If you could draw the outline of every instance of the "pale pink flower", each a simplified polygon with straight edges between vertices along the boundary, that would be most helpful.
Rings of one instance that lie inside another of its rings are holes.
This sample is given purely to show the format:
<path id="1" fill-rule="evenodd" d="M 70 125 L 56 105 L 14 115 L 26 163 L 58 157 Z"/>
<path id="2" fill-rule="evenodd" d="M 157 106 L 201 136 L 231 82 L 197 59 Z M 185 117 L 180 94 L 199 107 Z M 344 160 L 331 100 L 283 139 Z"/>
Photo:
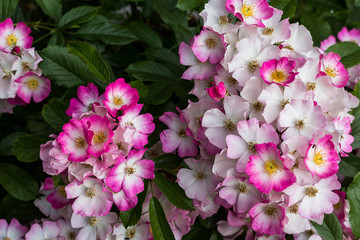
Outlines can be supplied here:
<path id="1" fill-rule="evenodd" d="M 75 214 L 79 214 L 82 216 L 102 216 L 107 214 L 110 210 L 113 203 L 112 199 L 112 195 L 104 186 L 101 180 L 93 178 L 86 178 L 81 182 L 75 180 L 65 187 L 65 190 L 68 198 L 71 199 L 76 198 L 72 206 Z"/>
<path id="2" fill-rule="evenodd" d="M 16 94 L 18 87 L 16 83 L 15 82 L 15 77 L 13 71 L 12 72 L 13 65 L 17 58 L 16 56 L 0 51 L 0 80 L 1 78 L 0 85 L 0 99 L 13 98 L 17 95 Z"/>
<path id="3" fill-rule="evenodd" d="M 288 86 L 288 84 L 294 81 L 295 77 L 298 73 L 293 71 L 296 65 L 295 61 L 289 61 L 289 59 L 285 57 L 283 57 L 278 60 L 274 59 L 263 63 L 262 67 L 260 69 L 260 74 L 263 80 L 268 84 L 275 83 L 281 86 Z"/>
<path id="4" fill-rule="evenodd" d="M 270 7 L 266 0 L 227 0 L 226 3 L 226 7 L 227 11 L 232 13 L 246 24 L 255 25 L 259 27 L 265 27 L 265 26 L 262 21 L 263 20 L 269 19 L 273 15 L 274 9 Z"/>
<path id="5" fill-rule="evenodd" d="M 272 43 L 281 42 L 289 38 L 291 34 L 290 30 L 290 26 L 289 19 L 287 18 L 281 21 L 281 18 L 283 13 L 281 10 L 274 8 L 274 13 L 272 17 L 268 19 L 262 21 L 265 26 L 264 28 L 258 28 L 259 33 L 263 35 L 272 39 Z"/>
<path id="6" fill-rule="evenodd" d="M 300 216 L 298 212 L 298 203 L 295 203 L 287 208 L 286 211 L 286 216 L 288 220 L 284 227 L 284 232 L 288 234 L 297 234 L 307 230 L 311 230 L 311 225 L 309 220 Z"/>
<path id="7" fill-rule="evenodd" d="M 48 221 L 44 221 L 41 227 L 38 223 L 33 224 L 31 227 L 29 232 L 27 234 L 26 232 L 25 239 L 28 240 L 40 240 L 55 239 L 57 238 L 60 231 L 60 229 L 57 223 L 56 222 Z"/>
<path id="8" fill-rule="evenodd" d="M 287 53 L 291 56 L 301 57 L 302 56 L 313 49 L 313 42 L 311 34 L 303 25 L 299 25 L 298 21 L 297 23 L 290 24 L 290 29 L 291 33 L 290 38 L 281 43 L 282 47 L 282 52 L 287 51 Z"/>
<path id="9" fill-rule="evenodd" d="M 249 213 L 251 217 L 252 221 L 251 227 L 255 231 L 269 235 L 278 234 L 282 234 L 283 228 L 285 221 L 285 209 L 279 205 L 275 203 L 258 203 L 251 209 Z"/>
<path id="10" fill-rule="evenodd" d="M 360 45 L 360 30 L 354 28 L 349 31 L 348 31 L 346 27 L 343 27 L 341 31 L 339 32 L 337 36 L 339 40 L 343 42 L 346 41 L 353 42 L 359 45 Z"/>
<path id="11" fill-rule="evenodd" d="M 257 155 L 249 156 L 250 160 L 246 167 L 246 172 L 250 177 L 249 182 L 254 184 L 257 189 L 262 192 L 268 193 L 272 190 L 281 191 L 285 189 L 291 185 L 297 180 L 294 174 L 284 166 L 283 162 L 284 160 L 280 155 L 280 151 L 274 143 L 264 143 L 255 145 Z"/>
<path id="12" fill-rule="evenodd" d="M 31 98 L 37 103 L 42 101 L 49 95 L 51 86 L 50 80 L 44 77 L 40 76 L 33 72 L 29 71 L 24 76 L 20 77 L 14 81 L 18 84 L 17 96 L 21 98 L 24 102 L 29 103 L 30 103 L 31 99 Z"/>
<path id="13" fill-rule="evenodd" d="M 140 223 L 134 226 L 128 226 L 126 229 L 122 223 L 115 225 L 114 227 L 113 234 L 116 235 L 116 239 L 119 240 L 131 239 L 132 240 L 148 240 L 151 236 L 149 226 L 149 224 L 145 223 Z"/>
<path id="14" fill-rule="evenodd" d="M 350 125 L 352 121 L 350 117 L 338 117 L 337 119 L 333 120 L 335 130 L 338 133 L 339 143 L 341 150 L 348 153 L 352 151 L 352 146 L 350 145 L 354 142 L 354 138 L 351 134 L 350 136 L 351 130 L 351 125 Z"/>
<path id="15" fill-rule="evenodd" d="M 322 41 L 321 41 L 320 45 L 320 49 L 324 51 L 330 47 L 331 46 L 335 44 L 336 44 L 336 38 L 332 35 L 331 34 L 328 38 Z"/>
<path id="16" fill-rule="evenodd" d="M 124 190 L 119 191 L 121 192 L 113 193 L 113 201 L 120 211 L 126 211 L 136 206 L 138 202 L 138 199 L 136 195 L 135 196 L 127 197 L 124 192 Z"/>
<path id="17" fill-rule="evenodd" d="M 224 178 L 226 178 L 227 171 L 233 168 L 235 169 L 237 160 L 232 159 L 227 157 L 228 148 L 227 150 L 226 148 L 222 150 L 220 154 L 216 154 L 215 159 L 213 165 L 212 172 L 217 176 Z"/>
<path id="18" fill-rule="evenodd" d="M 248 114 L 250 120 L 252 118 L 256 118 L 260 121 L 264 120 L 263 114 L 264 108 L 264 106 L 258 99 L 263 90 L 267 84 L 260 78 L 256 77 L 252 77 L 246 82 L 244 87 L 242 91 L 240 93 L 241 97 L 249 103 L 249 110 Z"/>
<path id="19" fill-rule="evenodd" d="M 59 237 L 63 237 L 64 239 L 62 240 L 72 240 L 76 239 L 77 235 L 79 231 L 79 229 L 76 229 L 71 226 L 70 218 L 66 221 L 62 219 L 61 219 L 57 221 L 57 223 L 60 229 Z"/>
<path id="20" fill-rule="evenodd" d="M 105 100 L 103 100 L 103 104 L 107 107 L 110 114 L 114 117 L 116 117 L 117 113 L 119 110 L 123 110 L 133 106 L 138 102 L 139 98 L 139 96 L 137 90 L 131 87 L 129 84 L 125 83 L 125 79 L 121 78 L 119 78 L 114 82 L 107 86 L 105 90 Z"/>
<path id="21" fill-rule="evenodd" d="M 27 27 L 25 23 L 21 22 L 17 23 L 16 27 L 14 29 L 14 25 L 13 22 L 11 18 L 7 18 L 4 22 L 0 23 L 0 48 L 1 50 L 6 52 L 10 52 L 16 47 L 24 48 L 26 49 L 31 47 L 33 39 L 33 37 L 29 36 L 29 35 L 31 31 L 29 27 Z"/>
<path id="22" fill-rule="evenodd" d="M 24 236 L 28 229 L 26 228 L 28 227 L 23 226 L 14 218 L 12 218 L 11 222 L 8 224 L 6 220 L 2 219 L 0 219 L 0 239 L 1 239 L 22 240 Z"/>
<path id="23" fill-rule="evenodd" d="M 223 82 L 225 86 L 227 92 L 232 95 L 237 95 L 242 89 L 242 87 L 240 87 L 237 80 L 233 78 L 229 72 L 220 64 L 218 64 L 216 68 L 216 75 L 214 75 L 214 81 L 217 85 Z"/>

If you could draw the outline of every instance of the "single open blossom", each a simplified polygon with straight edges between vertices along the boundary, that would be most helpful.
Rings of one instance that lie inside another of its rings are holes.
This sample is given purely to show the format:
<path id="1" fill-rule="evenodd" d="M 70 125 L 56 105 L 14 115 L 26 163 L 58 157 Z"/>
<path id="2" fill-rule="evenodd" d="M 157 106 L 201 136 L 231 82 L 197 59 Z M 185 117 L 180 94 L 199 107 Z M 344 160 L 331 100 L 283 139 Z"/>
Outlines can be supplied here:
<path id="1" fill-rule="evenodd" d="M 201 62 L 206 62 L 208 59 L 210 63 L 215 64 L 220 62 L 223 58 L 225 51 L 225 45 L 224 41 L 223 36 L 217 33 L 210 30 L 204 29 L 203 29 L 199 35 L 194 37 L 194 39 L 193 43 L 191 47 L 195 55 Z"/>
<path id="2" fill-rule="evenodd" d="M 72 206 L 74 213 L 79 214 L 82 216 L 102 216 L 108 214 L 113 203 L 111 195 L 109 191 L 105 189 L 101 180 L 93 178 L 85 178 L 83 182 L 74 181 L 67 185 L 65 189 L 68 198 L 71 199 L 76 198 Z"/>
<path id="3" fill-rule="evenodd" d="M 57 140 L 61 146 L 62 152 L 66 154 L 70 154 L 69 159 L 70 161 L 81 162 L 86 161 L 87 157 L 88 142 L 87 131 L 82 122 L 76 119 L 71 119 L 68 123 L 63 126 L 63 132 L 60 133 Z"/>
<path id="4" fill-rule="evenodd" d="M 124 190 L 119 191 L 121 192 L 113 193 L 113 201 L 120 211 L 126 211 L 136 206 L 138 202 L 138 199 L 136 195 L 135 196 L 127 197 L 124 192 Z"/>
<path id="5" fill-rule="evenodd" d="M 332 85 L 339 88 L 346 86 L 347 83 L 350 77 L 348 72 L 340 61 L 341 57 L 337 54 L 332 52 L 329 52 L 321 61 L 319 76 L 323 76 L 327 75 L 331 80 Z"/>
<path id="6" fill-rule="evenodd" d="M 269 37 L 272 39 L 272 43 L 281 42 L 287 39 L 291 36 L 289 19 L 288 18 L 281 20 L 283 13 L 281 10 L 274 8 L 274 13 L 272 17 L 268 19 L 262 21 L 265 26 L 264 28 L 258 28 L 258 31 L 265 36 Z"/>
<path id="7" fill-rule="evenodd" d="M 150 179 L 154 179 L 154 172 L 155 166 L 153 161 L 145 159 L 142 159 L 144 153 L 146 149 L 139 150 L 141 151 L 132 150 L 129 154 L 127 158 L 119 157 L 114 167 L 110 170 L 106 179 L 105 180 L 106 184 L 111 190 L 115 192 L 119 192 L 123 190 L 125 195 L 129 198 L 133 197 L 144 190 L 144 184 L 142 178 Z"/>
<path id="8" fill-rule="evenodd" d="M 89 119 L 86 119 L 87 125 L 88 125 L 89 141 L 88 153 L 96 157 L 98 157 L 102 154 L 108 151 L 109 144 L 114 133 L 113 132 L 110 128 L 110 123 L 107 117 L 106 116 L 102 117 L 98 115 L 94 115 L 89 117 Z"/>
<path id="9" fill-rule="evenodd" d="M 121 78 L 119 78 L 114 82 L 107 86 L 105 92 L 105 100 L 103 100 L 103 104 L 107 107 L 110 114 L 114 117 L 116 117 L 118 110 L 123 110 L 127 108 L 131 107 L 137 103 L 139 99 L 139 96 L 137 90 L 131 87 L 129 84 L 125 83 L 125 79 Z"/>
<path id="10" fill-rule="evenodd" d="M 5 240 L 9 239 L 14 240 L 19 240 L 23 239 L 24 236 L 28 229 L 24 226 L 21 225 L 17 220 L 13 218 L 9 224 L 4 219 L 0 219 L 0 239 L 5 239 Z"/>
<path id="11" fill-rule="evenodd" d="M 259 27 L 265 27 L 265 26 L 262 21 L 268 19 L 273 15 L 274 9 L 270 7 L 266 0 L 227 0 L 226 3 L 226 8 L 228 12 L 235 13 L 233 14 L 244 22 L 244 23 L 258 26 Z"/>
<path id="12" fill-rule="evenodd" d="M 263 80 L 268 84 L 275 83 L 282 86 L 286 86 L 290 83 L 293 82 L 297 73 L 293 71 L 296 65 L 295 61 L 290 61 L 287 57 L 283 57 L 278 60 L 274 59 L 263 63 L 262 67 L 260 69 L 260 74 Z"/>
<path id="13" fill-rule="evenodd" d="M 256 188 L 260 191 L 265 193 L 269 193 L 272 189 L 276 191 L 281 191 L 285 189 L 294 183 L 296 179 L 295 175 L 283 165 L 283 158 L 280 157 L 280 152 L 274 143 L 265 143 L 261 144 L 255 145 L 257 155 L 250 156 L 250 160 L 246 168 L 246 173 L 250 176 L 249 181 L 254 184 Z"/>
<path id="14" fill-rule="evenodd" d="M 326 135 L 320 139 L 316 144 L 313 138 L 308 147 L 304 161 L 305 165 L 310 172 L 314 175 L 316 175 L 321 178 L 325 178 L 329 177 L 337 172 L 339 167 L 337 162 L 341 160 L 334 148 L 334 143 L 331 141 L 332 137 L 331 135 Z"/>
<path id="15" fill-rule="evenodd" d="M 249 214 L 252 218 L 252 222 L 251 226 L 253 230 L 269 235 L 277 234 L 281 234 L 282 232 L 285 220 L 285 209 L 277 204 L 275 203 L 258 203 L 250 210 Z"/>
<path id="16" fill-rule="evenodd" d="M 14 25 L 13 22 L 11 18 L 7 18 L 4 22 L 0 23 L 0 50 L 7 52 L 11 52 L 15 47 L 25 48 L 26 49 L 31 47 L 33 39 L 33 37 L 29 36 L 29 35 L 31 31 L 29 27 L 27 27 L 25 23 L 21 22 L 17 23 L 16 27 L 14 29 Z"/>
<path id="17" fill-rule="evenodd" d="M 44 77 L 38 75 L 30 71 L 23 76 L 15 80 L 15 81 L 18 85 L 17 96 L 18 96 L 25 102 L 30 104 L 31 98 L 36 102 L 40 102 L 46 98 L 49 95 L 51 86 L 50 80 Z"/>

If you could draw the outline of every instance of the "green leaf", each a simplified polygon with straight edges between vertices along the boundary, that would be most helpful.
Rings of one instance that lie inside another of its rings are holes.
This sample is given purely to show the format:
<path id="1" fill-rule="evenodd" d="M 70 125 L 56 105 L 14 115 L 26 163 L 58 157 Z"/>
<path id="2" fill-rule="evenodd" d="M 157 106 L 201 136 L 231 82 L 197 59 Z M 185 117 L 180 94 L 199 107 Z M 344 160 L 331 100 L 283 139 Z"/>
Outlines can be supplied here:
<path id="1" fill-rule="evenodd" d="M 358 121 L 360 118 L 360 105 L 353 109 L 351 113 L 355 118 L 355 122 L 354 120 L 351 124 L 351 130 L 352 130 L 351 134 L 354 138 L 354 142 L 351 144 L 353 149 L 359 148 L 360 146 L 360 121 Z M 355 86 L 354 90 L 353 90 L 352 94 L 359 99 L 360 99 L 360 80 Z"/>
<path id="2" fill-rule="evenodd" d="M 109 70 L 107 65 L 104 60 L 100 54 L 95 48 L 88 44 L 83 42 L 77 41 L 69 41 L 67 45 L 68 50 L 71 54 L 72 53 L 82 59 L 86 64 L 88 68 L 95 76 L 101 80 L 106 83 L 110 83 L 110 70 Z"/>
<path id="3" fill-rule="evenodd" d="M 8 18 L 10 18 L 15 10 L 18 4 L 18 0 L 1 0 L 0 3 L 0 20 L 1 22 Z"/>
<path id="4" fill-rule="evenodd" d="M 130 43 L 138 39 L 130 30 L 124 27 L 117 24 L 106 22 L 101 22 L 103 23 L 87 24 L 81 27 L 76 33 L 76 35 L 80 36 L 88 40 L 94 41 L 95 40 L 99 40 L 107 44 L 114 45 L 125 45 Z"/>
<path id="5" fill-rule="evenodd" d="M 36 0 L 36 1 L 39 5 L 45 14 L 50 17 L 56 21 L 57 21 L 61 18 L 62 12 L 62 5 L 60 0 Z"/>
<path id="6" fill-rule="evenodd" d="M 131 74 L 137 79 L 139 79 L 145 82 L 148 81 L 159 81 L 161 80 L 166 81 L 170 81 L 173 79 L 177 79 L 178 77 L 164 65 L 153 61 L 145 60 L 147 61 L 141 61 L 130 64 L 126 70 L 125 71 Z"/>
<path id="7" fill-rule="evenodd" d="M 178 25 L 182 26 L 187 27 L 187 21 L 188 21 L 186 12 L 182 11 L 175 7 L 175 5 L 177 2 L 177 0 L 153 0 L 152 2 L 155 9 L 165 23 L 175 29 Z"/>
<path id="8" fill-rule="evenodd" d="M 166 196 L 169 201 L 177 207 L 181 209 L 188 210 L 193 210 L 192 200 L 189 199 L 186 195 L 183 189 L 176 183 L 168 179 L 168 178 L 157 172 L 155 172 L 155 177 L 153 181 L 158 186 L 162 193 Z"/>
<path id="9" fill-rule="evenodd" d="M 153 160 L 155 164 L 155 169 L 168 169 L 172 170 L 175 169 L 180 166 L 180 165 L 183 161 L 181 158 L 176 155 L 167 153 L 154 158 Z"/>
<path id="10" fill-rule="evenodd" d="M 350 156 L 346 157 L 342 157 L 340 162 L 339 163 L 339 172 L 345 176 L 349 177 L 353 177 L 358 173 L 356 172 L 360 172 L 360 157 L 357 156 L 353 154 L 349 153 L 348 155 Z"/>
<path id="11" fill-rule="evenodd" d="M 145 102 L 150 103 L 155 105 L 159 105 L 164 103 L 172 96 L 173 92 L 173 88 L 174 82 L 170 81 L 162 80 L 163 81 L 158 81 L 148 86 L 149 92 Z"/>
<path id="12" fill-rule="evenodd" d="M 196 221 L 194 225 L 192 227 L 191 225 L 191 230 L 185 235 L 183 236 L 182 240 L 208 240 L 210 237 L 211 231 L 210 231 L 197 221 Z"/>
<path id="13" fill-rule="evenodd" d="M 40 64 L 40 68 L 42 69 L 44 75 L 49 78 L 57 85 L 61 86 L 70 87 L 86 83 L 92 82 L 96 82 L 95 77 L 91 74 L 86 65 L 82 60 L 75 56 L 69 53 L 66 48 L 61 47 L 57 46 L 51 46 L 39 52 L 43 60 Z"/>
<path id="14" fill-rule="evenodd" d="M 138 201 L 137 205 L 133 208 L 123 212 L 120 211 L 119 214 L 121 220 L 125 227 L 136 225 L 140 219 L 142 212 L 142 205 L 147 195 L 148 182 L 146 179 L 144 182 L 144 191 L 140 193 L 137 195 L 138 199 Z"/>
<path id="15" fill-rule="evenodd" d="M 315 228 L 320 236 L 324 239 L 329 240 L 342 240 L 343 233 L 342 230 L 341 225 L 339 221 L 334 213 L 330 214 L 325 214 L 324 219 L 322 225 L 312 222 L 312 224 Z"/>
<path id="16" fill-rule="evenodd" d="M 177 5 L 176 3 L 176 7 L 180 9 L 185 11 L 188 10 L 192 10 L 194 9 L 202 3 L 201 1 L 197 0 L 178 0 Z"/>
<path id="17" fill-rule="evenodd" d="M 283 14 L 282 19 L 288 18 L 288 17 L 292 18 L 295 15 L 298 3 L 297 0 L 272 0 L 268 3 L 272 6 L 279 9 L 283 10 Z"/>
<path id="18" fill-rule="evenodd" d="M 40 149 L 40 145 L 45 143 L 48 139 L 48 136 L 43 134 L 28 134 L 30 135 L 25 135 L 21 136 L 14 142 L 12 150 L 13 154 L 16 156 L 19 161 L 26 162 L 32 162 L 36 161 L 40 159 L 39 154 Z"/>
<path id="19" fill-rule="evenodd" d="M 63 125 L 69 122 L 70 118 L 70 117 L 66 115 L 65 111 L 67 110 L 68 106 L 61 101 L 62 100 L 56 99 L 55 98 L 50 100 L 47 104 L 45 104 L 42 110 L 42 115 L 44 119 L 50 126 L 59 131 L 63 131 L 62 130 Z"/>
<path id="20" fill-rule="evenodd" d="M 180 78 L 185 69 L 183 65 L 180 64 L 179 55 L 174 53 L 169 50 L 165 48 L 159 47 L 151 47 L 147 49 L 144 53 L 147 58 L 151 60 L 155 60 L 160 62 L 164 64 L 170 69 L 177 71 L 182 73 L 179 76 Z"/>
<path id="21" fill-rule="evenodd" d="M 72 26 L 82 24 L 87 22 L 94 18 L 99 10 L 100 10 L 100 7 L 86 6 L 82 6 L 80 7 L 74 8 L 67 12 L 60 18 L 59 23 L 59 29 L 66 29 L 72 27 Z"/>
<path id="22" fill-rule="evenodd" d="M 131 87 L 136 88 L 139 94 L 140 98 L 146 98 L 148 94 L 148 90 L 147 86 L 142 82 L 144 81 L 138 80 L 134 80 L 136 81 L 132 81 L 129 83 Z"/>
<path id="23" fill-rule="evenodd" d="M 360 62 L 360 47 L 356 44 L 352 42 L 339 42 L 332 46 L 327 49 L 326 52 L 333 52 L 338 54 L 341 56 L 341 60 L 340 60 L 346 68 L 348 68 L 359 64 Z"/>
<path id="24" fill-rule="evenodd" d="M 48 45 L 51 46 L 55 45 L 62 46 L 65 44 L 65 41 L 63 33 L 58 31 L 55 31 L 51 36 L 49 40 Z"/>
<path id="25" fill-rule="evenodd" d="M 12 146 L 15 140 L 19 137 L 28 133 L 25 132 L 14 132 L 12 133 L 3 139 L 2 140 L 0 143 L 0 155 L 5 156 L 13 155 L 12 154 Z"/>
<path id="26" fill-rule="evenodd" d="M 355 238 L 360 238 L 360 227 L 359 229 L 360 223 L 360 171 L 354 178 L 353 182 L 351 183 L 347 189 L 346 195 L 349 202 L 350 206 L 349 218 L 351 227 Z"/>
<path id="27" fill-rule="evenodd" d="M 38 185 L 35 179 L 27 172 L 20 168 L 15 165 L 7 163 L 0 163 L 0 183 L 5 190 L 12 196 L 17 199 L 24 201 L 28 201 L 34 199 L 38 193 Z"/>
<path id="28" fill-rule="evenodd" d="M 166 218 L 165 214 L 161 205 L 159 201 L 154 197 L 153 196 L 150 200 L 149 205 L 149 214 L 151 227 L 154 238 L 154 240 L 175 240 L 173 233 Z"/>
<path id="29" fill-rule="evenodd" d="M 327 38 L 328 36 L 332 34 L 330 25 L 320 16 L 310 13 L 307 12 L 303 13 L 301 18 L 301 22 L 310 32 L 313 38 L 314 44 L 319 47 L 321 41 Z"/>
<path id="30" fill-rule="evenodd" d="M 162 41 L 158 33 L 155 31 L 150 27 L 144 23 L 142 22 L 131 22 L 129 25 L 129 26 L 131 30 L 135 35 L 138 39 L 145 43 L 149 45 L 149 46 L 160 47 L 162 46 Z"/>

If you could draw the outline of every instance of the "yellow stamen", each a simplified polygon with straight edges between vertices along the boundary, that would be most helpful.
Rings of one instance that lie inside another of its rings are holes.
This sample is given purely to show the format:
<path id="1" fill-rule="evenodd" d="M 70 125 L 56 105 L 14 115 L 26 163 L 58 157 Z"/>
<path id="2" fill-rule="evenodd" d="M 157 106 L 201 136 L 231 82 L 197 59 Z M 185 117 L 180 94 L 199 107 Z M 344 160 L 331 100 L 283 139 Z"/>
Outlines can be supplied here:
<path id="1" fill-rule="evenodd" d="M 298 210 L 298 205 L 297 204 L 293 204 L 295 205 L 291 205 L 288 209 L 288 212 L 295 214 L 297 214 Z"/>
<path id="2" fill-rule="evenodd" d="M 106 138 L 105 134 L 103 130 L 100 130 L 96 131 L 93 137 L 93 141 L 95 144 L 99 144 L 104 142 Z"/>
<path id="3" fill-rule="evenodd" d="M 272 72 L 271 77 L 272 81 L 279 83 L 284 82 L 286 79 L 287 75 L 286 74 L 285 75 L 283 71 L 276 70 Z"/>
<path id="4" fill-rule="evenodd" d="M 228 22 L 228 18 L 225 14 L 224 16 L 220 16 L 219 19 L 219 25 L 224 25 L 228 23 L 229 21 Z"/>
<path id="5" fill-rule="evenodd" d="M 271 216 L 277 213 L 277 208 L 271 205 L 267 206 L 266 205 L 265 211 L 264 211 L 266 215 Z"/>
<path id="6" fill-rule="evenodd" d="M 136 233 L 136 229 L 134 228 L 130 228 L 132 229 L 128 229 L 126 232 L 126 238 L 129 238 L 130 239 L 134 237 Z"/>
<path id="7" fill-rule="evenodd" d="M 209 38 L 205 40 L 205 45 L 210 49 L 216 48 L 218 45 L 218 44 L 214 38 L 209 37 Z"/>
<path id="8" fill-rule="evenodd" d="M 130 167 L 129 166 L 125 168 L 125 172 L 127 175 L 131 175 L 135 173 L 136 171 L 136 169 L 132 167 Z"/>
<path id="9" fill-rule="evenodd" d="M 257 69 L 259 66 L 259 64 L 257 60 L 253 60 L 248 63 L 248 68 L 251 73 L 254 73 Z"/>
<path id="10" fill-rule="evenodd" d="M 26 84 L 30 90 L 34 90 L 37 89 L 37 88 L 39 84 L 38 80 L 34 79 L 30 79 L 30 80 L 26 82 Z"/>
<path id="11" fill-rule="evenodd" d="M 314 91 L 316 90 L 316 83 L 312 82 L 307 82 L 306 85 L 306 91 L 311 91 L 309 90 Z"/>
<path id="12" fill-rule="evenodd" d="M 333 67 L 328 66 L 326 67 L 325 68 L 325 72 L 328 76 L 332 77 L 332 78 L 337 76 L 337 72 L 335 68 Z"/>
<path id="13" fill-rule="evenodd" d="M 271 36 L 273 33 L 274 32 L 274 28 L 271 27 L 271 28 L 266 27 L 263 32 L 263 34 L 267 36 Z"/>
<path id="14" fill-rule="evenodd" d="M 299 120 L 295 123 L 295 127 L 301 130 L 305 127 L 305 123 L 304 120 Z"/>
<path id="15" fill-rule="evenodd" d="M 85 145 L 85 139 L 80 137 L 77 137 L 74 139 L 75 145 L 76 150 L 78 148 L 83 148 Z"/>
<path id="16" fill-rule="evenodd" d="M 324 158 L 326 158 L 326 154 L 319 150 L 319 151 L 316 152 L 314 158 L 314 162 L 319 166 L 321 167 L 328 161 Z"/>
<path id="17" fill-rule="evenodd" d="M 264 165 L 264 172 L 268 174 L 271 178 L 272 177 L 277 174 L 277 173 L 281 171 L 280 167 L 277 164 L 274 160 L 267 160 Z"/>
<path id="18" fill-rule="evenodd" d="M 88 198 L 93 198 L 96 194 L 96 189 L 94 188 L 88 188 L 85 194 Z"/>
<path id="19" fill-rule="evenodd" d="M 247 4 L 245 1 L 241 9 L 241 14 L 242 12 L 243 17 L 245 17 L 245 18 L 253 16 L 255 11 L 254 6 L 254 4 Z"/>
<path id="20" fill-rule="evenodd" d="M 7 41 L 7 45 L 10 47 L 16 46 L 16 44 L 18 39 L 14 34 L 13 32 L 12 34 L 8 35 L 6 39 Z"/>
<path id="21" fill-rule="evenodd" d="M 123 105 L 124 103 L 121 97 L 120 97 L 116 95 L 116 97 L 115 95 L 113 101 L 115 105 Z"/>
<path id="22" fill-rule="evenodd" d="M 305 194 L 306 195 L 310 197 L 315 197 L 318 192 L 318 189 L 314 188 L 316 187 L 311 186 L 309 187 L 307 187 L 305 191 L 306 191 Z"/>
<path id="23" fill-rule="evenodd" d="M 245 193 L 247 191 L 247 187 L 246 184 L 242 183 L 239 183 L 238 188 L 238 189 L 240 193 Z"/>
<path id="24" fill-rule="evenodd" d="M 224 123 L 226 125 L 224 126 L 225 128 L 229 133 L 234 131 L 236 130 L 236 126 L 231 119 L 226 119 Z"/>
<path id="25" fill-rule="evenodd" d="M 252 107 L 255 111 L 259 112 L 262 111 L 264 107 L 262 103 L 258 102 L 257 102 L 253 104 L 252 103 Z"/>
<path id="26" fill-rule="evenodd" d="M 91 226 L 95 226 L 97 222 L 97 218 L 93 216 L 92 216 L 88 218 L 89 225 Z"/>

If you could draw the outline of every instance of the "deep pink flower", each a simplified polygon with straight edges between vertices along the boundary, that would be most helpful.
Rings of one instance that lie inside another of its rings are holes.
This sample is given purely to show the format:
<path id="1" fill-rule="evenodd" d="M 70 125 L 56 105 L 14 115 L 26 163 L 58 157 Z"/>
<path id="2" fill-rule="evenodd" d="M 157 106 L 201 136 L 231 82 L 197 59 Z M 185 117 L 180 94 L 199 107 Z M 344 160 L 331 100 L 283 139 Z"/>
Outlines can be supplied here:
<path id="1" fill-rule="evenodd" d="M 260 69 L 260 74 L 263 80 L 268 84 L 275 83 L 282 86 L 286 86 L 290 83 L 294 81 L 295 77 L 298 73 L 293 71 L 296 65 L 295 61 L 289 61 L 288 57 L 283 57 L 279 59 L 281 60 L 273 59 L 271 60 L 263 63 L 262 67 Z"/>
<path id="2" fill-rule="evenodd" d="M 20 77 L 14 81 L 19 84 L 18 85 L 17 96 L 18 96 L 25 102 L 30 104 L 31 98 L 37 103 L 42 101 L 49 95 L 51 86 L 50 80 L 44 77 L 40 76 L 33 72 L 29 71 L 24 76 Z"/>
<path id="3" fill-rule="evenodd" d="M 332 52 L 330 52 L 322 59 L 321 60 L 320 70 L 318 76 L 325 76 L 327 75 L 331 80 L 332 85 L 336 87 L 341 88 L 345 86 L 350 78 L 348 71 L 346 70 L 344 66 L 340 61 L 341 57 L 337 54 Z"/>
<path id="4" fill-rule="evenodd" d="M 349 31 L 348 31 L 346 27 L 343 27 L 341 31 L 337 35 L 340 41 L 344 42 L 345 41 L 354 42 L 359 45 L 360 45 L 360 30 L 354 28 Z"/>
<path id="5" fill-rule="evenodd" d="M 320 45 L 320 49 L 324 51 L 327 49 L 331 46 L 335 44 L 336 44 L 336 40 L 334 36 L 332 35 L 330 35 L 327 39 L 323 40 Z"/>
<path id="6" fill-rule="evenodd" d="M 7 52 L 11 52 L 14 47 L 18 47 L 27 49 L 31 47 L 33 39 L 33 37 L 29 36 L 29 35 L 31 31 L 29 27 L 27 27 L 25 23 L 21 22 L 17 23 L 17 24 L 14 30 L 14 25 L 12 20 L 11 18 L 7 18 L 4 22 L 0 23 L 0 49 L 3 51 Z"/>
<path id="7" fill-rule="evenodd" d="M 250 210 L 249 215 L 251 216 L 252 222 L 251 226 L 253 230 L 262 233 L 269 235 L 278 234 L 282 233 L 285 220 L 285 209 L 277 204 L 275 203 L 258 203 Z"/>
<path id="8" fill-rule="evenodd" d="M 113 132 L 110 128 L 110 124 L 109 120 L 106 116 L 102 117 L 98 115 L 92 115 L 94 116 L 90 116 L 88 119 L 84 119 L 82 120 L 87 122 L 88 127 L 89 141 L 88 153 L 96 157 L 99 157 L 108 150 L 111 139 L 114 133 Z"/>

